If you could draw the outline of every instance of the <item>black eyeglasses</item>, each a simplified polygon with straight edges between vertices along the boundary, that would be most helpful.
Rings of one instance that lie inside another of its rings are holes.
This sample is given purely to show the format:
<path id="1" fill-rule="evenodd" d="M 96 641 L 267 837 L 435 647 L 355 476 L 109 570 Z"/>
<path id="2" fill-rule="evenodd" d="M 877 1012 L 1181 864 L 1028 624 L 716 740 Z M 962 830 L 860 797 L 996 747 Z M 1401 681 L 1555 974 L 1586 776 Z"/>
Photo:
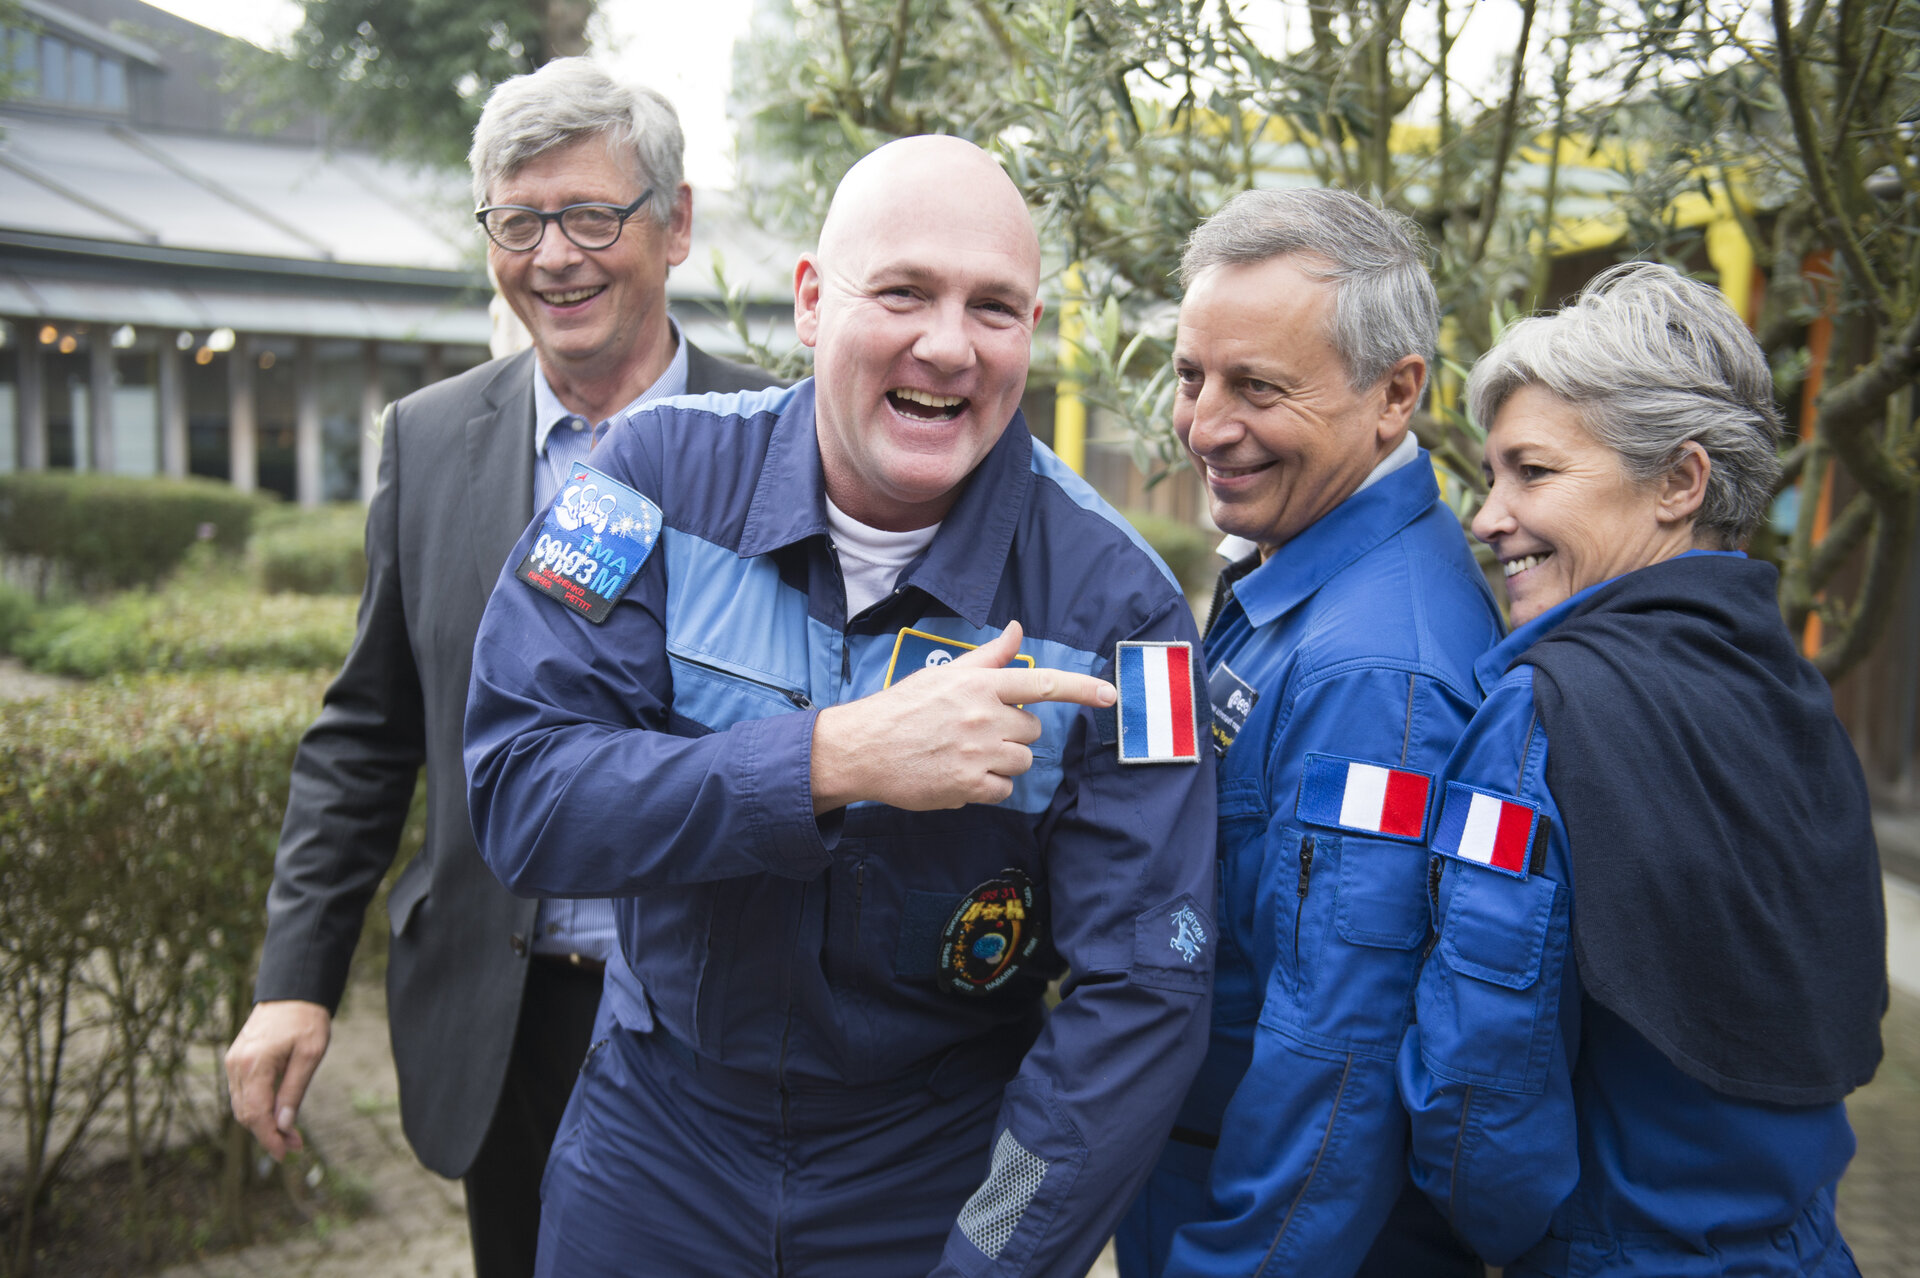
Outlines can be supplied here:
<path id="1" fill-rule="evenodd" d="M 619 238 L 625 221 L 641 209 L 654 193 L 649 187 L 633 202 L 623 207 L 602 203 L 579 203 L 548 212 L 521 205 L 488 205 L 476 211 L 476 219 L 496 245 L 509 252 L 527 252 L 539 245 L 549 222 L 558 222 L 563 233 L 574 245 L 586 250 L 601 250 L 612 246 Z"/>

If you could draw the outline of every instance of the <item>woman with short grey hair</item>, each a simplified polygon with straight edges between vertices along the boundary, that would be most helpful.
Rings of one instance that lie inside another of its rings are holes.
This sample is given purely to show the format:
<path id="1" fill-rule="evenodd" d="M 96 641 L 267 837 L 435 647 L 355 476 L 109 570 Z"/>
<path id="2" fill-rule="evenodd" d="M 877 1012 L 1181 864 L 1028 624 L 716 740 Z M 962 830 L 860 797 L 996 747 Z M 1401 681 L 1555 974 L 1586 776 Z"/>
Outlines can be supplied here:
<path id="1" fill-rule="evenodd" d="M 1772 496 L 1780 422 L 1765 358 L 1719 293 L 1666 267 L 1635 262 L 1605 272 L 1561 312 L 1515 323 L 1473 370 L 1467 398 L 1486 435 L 1487 500 L 1472 525 L 1503 567 L 1515 629 L 1477 667 L 1486 699 L 1446 766 L 1431 852 L 1435 936 L 1400 1059 L 1401 1096 L 1411 1116 L 1414 1176 L 1470 1245 L 1513 1278 L 1541 1275 L 1857 1275 L 1833 1217 L 1835 1189 L 1855 1146 L 1842 1099 L 1876 1069 L 1886 992 L 1883 901 L 1864 781 L 1823 679 L 1798 653 L 1775 605 L 1776 570 L 1740 552 Z"/>

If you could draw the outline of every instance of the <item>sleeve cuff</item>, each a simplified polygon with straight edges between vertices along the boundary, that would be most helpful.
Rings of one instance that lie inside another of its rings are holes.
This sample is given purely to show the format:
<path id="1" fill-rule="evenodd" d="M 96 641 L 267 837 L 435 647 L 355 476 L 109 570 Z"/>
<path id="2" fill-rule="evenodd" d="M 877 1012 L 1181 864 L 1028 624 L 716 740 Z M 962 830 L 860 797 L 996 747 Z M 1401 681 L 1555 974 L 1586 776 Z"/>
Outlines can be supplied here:
<path id="1" fill-rule="evenodd" d="M 838 811 L 815 816 L 811 788 L 811 745 L 818 709 L 782 715 L 740 723 L 741 776 L 745 779 L 750 826 L 770 872 L 790 878 L 809 879 L 824 871 L 831 862 L 831 847 L 838 842 L 844 812 Z"/>

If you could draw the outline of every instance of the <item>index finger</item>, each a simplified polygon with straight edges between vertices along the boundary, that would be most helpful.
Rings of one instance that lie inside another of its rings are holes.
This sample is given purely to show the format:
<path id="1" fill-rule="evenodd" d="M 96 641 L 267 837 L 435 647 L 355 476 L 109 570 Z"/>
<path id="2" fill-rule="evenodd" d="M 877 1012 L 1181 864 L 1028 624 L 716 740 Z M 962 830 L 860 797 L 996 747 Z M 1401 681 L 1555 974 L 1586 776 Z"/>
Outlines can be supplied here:
<path id="1" fill-rule="evenodd" d="M 1039 702 L 1058 702 L 1100 707 L 1113 705 L 1118 696 L 1114 684 L 1088 675 L 1044 667 L 1031 669 L 1008 668 L 995 671 L 994 692 L 1004 704 L 1021 705 Z"/>

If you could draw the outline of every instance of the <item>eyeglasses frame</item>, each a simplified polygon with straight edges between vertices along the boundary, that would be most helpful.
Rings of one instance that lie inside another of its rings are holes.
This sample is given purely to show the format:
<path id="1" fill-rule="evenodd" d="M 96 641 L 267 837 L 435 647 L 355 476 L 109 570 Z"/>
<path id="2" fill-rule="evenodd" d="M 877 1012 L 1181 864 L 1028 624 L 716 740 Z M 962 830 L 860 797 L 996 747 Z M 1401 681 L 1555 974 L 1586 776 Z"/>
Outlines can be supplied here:
<path id="1" fill-rule="evenodd" d="M 655 190 L 650 186 L 633 202 L 623 207 L 597 201 L 579 202 L 548 212 L 526 205 L 506 204 L 485 206 L 477 209 L 474 217 L 490 241 L 505 252 L 516 253 L 532 252 L 542 244 L 548 224 L 558 224 L 563 235 L 579 249 L 589 252 L 603 251 L 617 244 L 626 222 L 648 203 Z M 610 211 L 617 216 L 615 236 L 604 245 L 590 246 L 582 244 L 569 233 L 562 219 L 567 212 L 583 208 L 594 208 Z M 525 212 L 540 219 L 540 233 L 532 243 L 522 248 L 512 248 L 501 243 L 487 224 L 487 215 L 497 211 Z"/>

